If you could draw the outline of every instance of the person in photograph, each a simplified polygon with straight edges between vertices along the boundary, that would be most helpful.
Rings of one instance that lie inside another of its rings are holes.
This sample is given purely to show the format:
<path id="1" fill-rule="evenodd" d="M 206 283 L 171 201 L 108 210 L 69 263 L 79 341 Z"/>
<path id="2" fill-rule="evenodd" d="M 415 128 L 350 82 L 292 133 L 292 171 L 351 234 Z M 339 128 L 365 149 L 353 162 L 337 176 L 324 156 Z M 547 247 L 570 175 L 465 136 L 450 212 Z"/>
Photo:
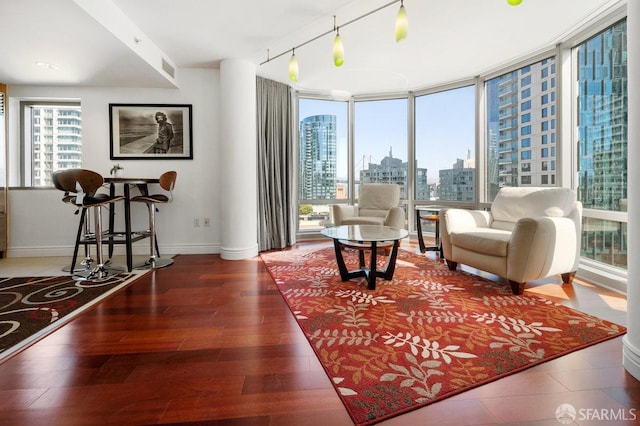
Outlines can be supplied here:
<path id="1" fill-rule="evenodd" d="M 161 153 L 165 154 L 168 153 L 173 137 L 174 137 L 173 126 L 169 121 L 168 123 L 167 115 L 163 112 L 160 111 L 155 113 L 155 119 L 158 124 L 158 134 L 154 148 L 154 153 Z"/>

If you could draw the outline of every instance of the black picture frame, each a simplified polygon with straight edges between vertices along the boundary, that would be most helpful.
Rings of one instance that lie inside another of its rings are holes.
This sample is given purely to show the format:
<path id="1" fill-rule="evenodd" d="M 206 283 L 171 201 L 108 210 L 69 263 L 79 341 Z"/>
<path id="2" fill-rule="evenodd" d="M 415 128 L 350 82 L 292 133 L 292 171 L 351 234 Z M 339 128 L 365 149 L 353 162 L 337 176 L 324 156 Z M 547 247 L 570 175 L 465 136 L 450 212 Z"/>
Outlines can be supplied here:
<path id="1" fill-rule="evenodd" d="M 192 112 L 192 105 L 188 104 L 123 104 L 109 103 L 110 136 L 110 160 L 125 160 L 129 159 L 148 160 L 193 159 Z M 163 120 L 162 113 L 170 127 L 155 120 L 157 114 Z M 167 136 L 172 133 L 172 137 Z"/>

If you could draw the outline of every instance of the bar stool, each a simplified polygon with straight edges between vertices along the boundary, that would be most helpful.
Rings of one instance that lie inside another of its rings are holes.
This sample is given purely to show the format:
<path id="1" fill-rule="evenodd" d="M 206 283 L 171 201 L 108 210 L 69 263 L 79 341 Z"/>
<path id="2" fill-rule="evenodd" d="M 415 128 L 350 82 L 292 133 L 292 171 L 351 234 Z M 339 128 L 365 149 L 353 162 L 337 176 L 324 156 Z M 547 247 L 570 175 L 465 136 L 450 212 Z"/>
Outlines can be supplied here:
<path id="1" fill-rule="evenodd" d="M 91 269 L 91 263 L 95 260 L 91 257 L 89 248 L 87 244 L 85 244 L 85 258 L 80 263 L 80 267 L 76 269 L 76 263 L 77 253 L 81 239 L 85 239 L 89 238 L 90 233 L 88 220 L 86 220 L 86 209 L 80 209 L 75 204 L 75 192 L 65 191 L 59 180 L 59 176 L 62 171 L 54 171 L 52 174 L 52 181 L 55 188 L 64 192 L 62 202 L 73 206 L 75 210 L 74 214 L 78 215 L 80 212 L 80 219 L 74 249 L 74 253 L 71 264 L 62 268 L 62 271 L 72 273 L 76 270 L 87 270 Z"/>
<path id="2" fill-rule="evenodd" d="M 165 267 L 173 264 L 174 260 L 170 258 L 161 258 L 156 241 L 155 214 L 157 210 L 156 204 L 169 204 L 172 200 L 172 192 L 175 186 L 175 182 L 177 178 L 177 171 L 169 171 L 162 174 L 159 179 L 159 184 L 162 189 L 168 192 L 168 195 L 164 193 L 147 195 L 141 195 L 131 198 L 131 202 L 138 202 L 145 203 L 148 209 L 149 217 L 150 256 L 145 262 L 134 266 L 134 269 L 155 269 Z"/>
<path id="3" fill-rule="evenodd" d="M 94 239 L 95 237 L 91 228 L 91 223 L 90 216 L 86 215 L 87 208 L 80 208 L 75 204 L 76 198 L 76 194 L 75 189 L 67 191 L 61 185 L 59 176 L 63 171 L 59 170 L 52 173 L 52 180 L 55 188 L 64 192 L 61 202 L 71 205 L 75 210 L 75 215 L 80 215 L 79 223 L 76 238 L 72 260 L 71 264 L 62 268 L 63 272 L 86 271 L 92 269 L 91 264 L 95 261 L 92 257 L 90 251 L 90 245 L 84 242 L 84 258 L 77 268 L 76 264 L 79 247 L 82 241 L 88 241 Z M 95 194 L 95 198 L 104 198 L 108 194 Z"/>
<path id="4" fill-rule="evenodd" d="M 81 219 L 76 240 L 76 249 L 74 253 L 74 264 L 77 251 L 77 246 L 81 243 L 87 244 L 95 238 L 96 250 L 96 266 L 83 271 L 73 271 L 73 262 L 71 267 L 72 279 L 80 281 L 96 281 L 103 280 L 114 274 L 124 272 L 124 268 L 111 266 L 111 260 L 103 261 L 102 244 L 103 235 L 102 226 L 102 207 L 123 200 L 123 196 L 111 196 L 104 194 L 96 194 L 104 182 L 102 175 L 91 170 L 83 169 L 68 169 L 55 172 L 54 184 L 66 194 L 62 201 L 73 202 L 82 212 Z M 94 217 L 94 229 L 91 235 L 85 227 L 85 237 L 81 237 L 83 227 L 88 223 L 82 215 L 86 215 L 87 209 L 92 209 Z"/>

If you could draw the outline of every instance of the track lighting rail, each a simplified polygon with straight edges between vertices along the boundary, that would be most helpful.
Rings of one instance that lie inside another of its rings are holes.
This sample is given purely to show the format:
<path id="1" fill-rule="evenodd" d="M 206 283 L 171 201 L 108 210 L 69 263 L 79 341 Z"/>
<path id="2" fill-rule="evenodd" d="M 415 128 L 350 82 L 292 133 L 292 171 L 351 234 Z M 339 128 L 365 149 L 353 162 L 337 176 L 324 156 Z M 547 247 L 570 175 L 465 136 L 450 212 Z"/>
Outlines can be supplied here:
<path id="1" fill-rule="evenodd" d="M 335 32 L 337 28 L 342 28 L 356 22 L 390 6 L 397 3 L 401 2 L 403 0 L 393 0 L 375 9 L 357 17 L 346 22 L 338 26 L 335 25 L 335 18 L 334 21 L 334 25 L 331 29 L 316 36 L 295 46 L 272 57 L 269 57 L 269 53 L 267 53 L 267 59 L 259 64 L 263 65 L 290 53 L 302 47 L 319 39 Z"/>

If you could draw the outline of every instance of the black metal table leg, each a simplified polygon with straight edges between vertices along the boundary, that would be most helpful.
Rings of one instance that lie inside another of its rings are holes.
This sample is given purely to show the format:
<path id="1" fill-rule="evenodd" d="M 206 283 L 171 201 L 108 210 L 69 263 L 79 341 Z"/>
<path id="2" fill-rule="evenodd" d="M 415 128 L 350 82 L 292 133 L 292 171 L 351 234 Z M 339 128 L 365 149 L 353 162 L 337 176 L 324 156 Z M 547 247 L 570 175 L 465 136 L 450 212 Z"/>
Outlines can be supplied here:
<path id="1" fill-rule="evenodd" d="M 127 267 L 129 272 L 131 272 L 133 268 L 132 244 L 131 231 L 130 201 L 130 188 L 129 184 L 124 184 L 124 192 L 125 200 L 124 198 L 125 221 L 125 240 Z"/>
<path id="2" fill-rule="evenodd" d="M 112 258 L 114 250 L 113 237 L 115 218 L 115 206 L 112 202 L 109 207 L 109 212 L 108 231 L 109 235 L 108 252 L 109 258 Z M 110 197 L 115 197 L 115 184 L 110 182 L 109 191 Z"/>

